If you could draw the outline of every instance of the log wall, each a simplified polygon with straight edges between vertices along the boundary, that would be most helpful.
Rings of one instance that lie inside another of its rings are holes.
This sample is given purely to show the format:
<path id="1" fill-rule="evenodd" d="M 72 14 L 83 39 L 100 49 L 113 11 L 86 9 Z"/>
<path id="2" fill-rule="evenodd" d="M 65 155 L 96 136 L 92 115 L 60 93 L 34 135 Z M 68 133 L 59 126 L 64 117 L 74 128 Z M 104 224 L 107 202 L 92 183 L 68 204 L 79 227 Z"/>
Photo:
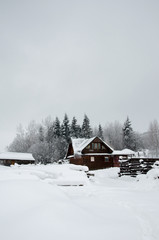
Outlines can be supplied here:
<path id="1" fill-rule="evenodd" d="M 159 161 L 159 158 L 131 158 L 129 159 L 124 161 L 120 161 L 120 171 L 119 176 L 127 175 L 135 177 L 136 176 L 139 174 L 145 174 L 150 170 L 152 169 L 155 162 Z"/>

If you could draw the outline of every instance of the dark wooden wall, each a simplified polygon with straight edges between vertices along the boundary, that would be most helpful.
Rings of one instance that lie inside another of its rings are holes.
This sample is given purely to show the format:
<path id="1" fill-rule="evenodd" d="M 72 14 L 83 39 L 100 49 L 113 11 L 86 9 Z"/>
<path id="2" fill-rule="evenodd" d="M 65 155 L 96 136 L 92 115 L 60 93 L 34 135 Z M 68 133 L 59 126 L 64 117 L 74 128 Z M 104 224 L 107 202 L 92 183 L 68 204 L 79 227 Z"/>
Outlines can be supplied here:
<path id="1" fill-rule="evenodd" d="M 15 163 L 20 165 L 23 164 L 34 164 L 35 162 L 36 161 L 24 160 L 17 160 L 3 159 L 5 160 L 1 160 L 5 166 L 8 166 L 16 164 Z"/>
<path id="2" fill-rule="evenodd" d="M 91 155 L 95 158 L 95 161 L 92 162 L 91 160 L 91 156 L 89 156 L 85 155 L 80 158 L 71 158 L 70 161 L 71 164 L 82 165 L 86 166 L 90 169 L 88 170 L 94 170 L 107 168 L 114 167 L 113 157 L 110 157 L 109 155 L 109 161 L 107 162 L 105 162 L 105 156 L 95 156 Z"/>
<path id="3" fill-rule="evenodd" d="M 68 153 L 67 151 L 66 157 L 67 157 L 74 154 L 72 143 L 70 143 L 68 149 Z"/>
<path id="4" fill-rule="evenodd" d="M 111 157 L 109 157 L 109 161 L 107 162 L 105 162 L 105 157 L 103 156 L 94 156 L 95 160 L 94 162 L 91 162 L 91 157 L 89 156 L 84 156 L 83 158 L 84 165 L 89 166 L 87 167 L 91 170 L 103 169 L 106 168 L 113 167 L 113 158 Z"/>
<path id="5" fill-rule="evenodd" d="M 70 158 L 70 163 L 73 164 L 80 165 L 84 165 L 83 162 L 83 158 L 82 157 L 80 158 Z"/>

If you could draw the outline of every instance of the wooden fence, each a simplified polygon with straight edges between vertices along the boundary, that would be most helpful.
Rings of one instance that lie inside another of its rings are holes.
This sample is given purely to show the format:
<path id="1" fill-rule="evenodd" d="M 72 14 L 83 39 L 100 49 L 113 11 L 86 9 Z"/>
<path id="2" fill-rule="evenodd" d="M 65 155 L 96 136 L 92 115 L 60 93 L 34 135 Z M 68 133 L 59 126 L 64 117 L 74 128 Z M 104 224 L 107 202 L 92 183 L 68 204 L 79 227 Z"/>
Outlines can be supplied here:
<path id="1" fill-rule="evenodd" d="M 156 162 L 159 161 L 159 158 L 142 158 L 132 157 L 132 158 L 125 160 L 121 160 L 120 163 L 120 171 L 119 176 L 127 175 L 135 177 L 136 176 L 139 174 L 145 174 L 150 170 L 151 170 Z"/>

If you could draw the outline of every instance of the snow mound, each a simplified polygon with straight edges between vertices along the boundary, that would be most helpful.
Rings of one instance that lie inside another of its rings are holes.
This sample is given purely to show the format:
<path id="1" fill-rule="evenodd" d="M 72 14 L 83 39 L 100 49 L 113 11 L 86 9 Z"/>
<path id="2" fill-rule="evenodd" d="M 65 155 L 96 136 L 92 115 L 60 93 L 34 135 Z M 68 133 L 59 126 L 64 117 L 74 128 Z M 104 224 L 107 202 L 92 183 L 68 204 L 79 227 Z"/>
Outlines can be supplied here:
<path id="1" fill-rule="evenodd" d="M 84 166 L 71 164 L 70 167 L 70 169 L 80 171 L 88 172 L 88 170 L 89 170 L 87 166 Z"/>
<path id="2" fill-rule="evenodd" d="M 148 171 L 146 175 L 148 177 L 146 178 L 153 179 L 159 179 L 159 161 L 156 161 L 154 164 L 152 169 Z"/>
<path id="3" fill-rule="evenodd" d="M 84 166 L 76 166 L 68 164 L 61 164 L 63 165 L 55 164 L 50 164 L 46 165 L 15 165 L 11 168 L 5 167 L 4 166 L 0 167 L 0 171 L 4 169 L 6 171 L 2 171 L 2 173 L 0 176 L 0 180 L 15 179 L 36 179 L 53 185 L 62 186 L 81 186 L 88 185 L 89 181 L 85 172 L 86 171 L 88 171 L 88 168 Z"/>
<path id="4" fill-rule="evenodd" d="M 90 173 L 94 173 L 95 177 L 102 178 L 110 178 L 115 179 L 119 177 L 119 175 L 120 169 L 116 167 L 111 168 L 92 171 L 90 171 Z"/>
<path id="5" fill-rule="evenodd" d="M 150 169 L 146 175 L 147 175 L 147 178 L 154 179 L 159 179 L 159 169 L 151 169 L 151 171 Z"/>

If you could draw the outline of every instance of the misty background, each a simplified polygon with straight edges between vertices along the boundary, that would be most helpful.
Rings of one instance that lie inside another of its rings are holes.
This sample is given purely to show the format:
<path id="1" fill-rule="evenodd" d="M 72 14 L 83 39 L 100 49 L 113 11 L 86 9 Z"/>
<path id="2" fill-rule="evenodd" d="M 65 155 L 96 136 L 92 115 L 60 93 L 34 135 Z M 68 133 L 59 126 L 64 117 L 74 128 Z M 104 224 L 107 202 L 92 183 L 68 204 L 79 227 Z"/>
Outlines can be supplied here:
<path id="1" fill-rule="evenodd" d="M 24 127 L 32 120 L 40 121 L 50 115 L 54 118 L 57 116 L 62 120 L 66 111 L 70 117 L 76 116 L 81 124 L 85 113 L 89 116 L 92 125 L 104 124 L 117 120 L 123 123 L 128 115 L 132 122 L 133 129 L 142 132 L 147 131 L 150 121 L 154 119 L 159 119 L 158 103 L 159 75 L 159 69 L 158 65 L 159 59 L 159 1 L 128 1 L 124 0 L 118 1 L 87 1 L 63 1 L 36 1 L 0 0 L 0 28 L 1 32 L 0 43 L 0 76 L 1 90 L 0 99 L 1 117 L 0 132 L 1 136 L 0 143 L 0 151 L 10 144 L 16 133 L 16 129 L 20 122 Z"/>

